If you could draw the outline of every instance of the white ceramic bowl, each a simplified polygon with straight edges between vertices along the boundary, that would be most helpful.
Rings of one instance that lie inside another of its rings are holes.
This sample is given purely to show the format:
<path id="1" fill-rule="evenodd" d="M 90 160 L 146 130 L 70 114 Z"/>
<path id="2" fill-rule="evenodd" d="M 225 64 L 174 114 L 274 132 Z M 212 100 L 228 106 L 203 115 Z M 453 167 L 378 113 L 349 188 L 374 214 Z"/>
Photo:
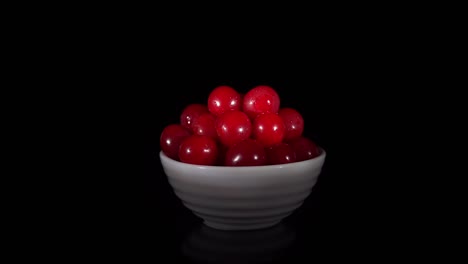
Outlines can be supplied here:
<path id="1" fill-rule="evenodd" d="M 318 157 L 304 161 L 278 165 L 236 167 L 210 166 L 195 165 L 179 162 L 169 158 L 161 151 L 160 158 L 163 168 L 176 195 L 194 214 L 202 218 L 207 226 L 217 229 L 228 230 L 249 230 L 269 227 L 276 224 L 289 215 L 296 209 L 301 206 L 306 197 L 311 193 L 313 187 L 316 183 L 326 157 L 326 153 L 323 149 Z"/>

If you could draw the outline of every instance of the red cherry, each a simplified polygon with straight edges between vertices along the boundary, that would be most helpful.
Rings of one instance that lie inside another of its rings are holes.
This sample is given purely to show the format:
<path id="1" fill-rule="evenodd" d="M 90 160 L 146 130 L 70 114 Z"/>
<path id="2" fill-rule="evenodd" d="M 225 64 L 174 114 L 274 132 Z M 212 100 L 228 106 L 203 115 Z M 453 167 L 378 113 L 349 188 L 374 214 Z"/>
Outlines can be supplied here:
<path id="1" fill-rule="evenodd" d="M 242 141 L 235 145 L 229 148 L 226 154 L 225 161 L 225 166 L 260 166 L 266 164 L 266 155 L 263 146 L 259 143 L 252 139 L 247 139 Z"/>
<path id="2" fill-rule="evenodd" d="M 216 163 L 218 155 L 218 148 L 215 140 L 209 136 L 193 135 L 186 138 L 181 142 L 179 152 L 180 161 L 191 164 L 204 165 L 213 165 Z"/>
<path id="3" fill-rule="evenodd" d="M 243 110 L 252 120 L 258 115 L 262 113 L 277 113 L 279 109 L 280 105 L 280 97 L 274 89 L 269 86 L 264 85 L 260 85 L 255 87 L 249 91 L 244 95 L 243 104 Z"/>
<path id="4" fill-rule="evenodd" d="M 216 140 L 217 140 L 218 136 L 216 130 L 215 124 L 216 122 L 216 118 L 213 114 L 209 113 L 204 113 L 206 114 L 202 114 L 192 122 L 192 130 L 195 135 L 202 135 L 209 136 Z"/>
<path id="5" fill-rule="evenodd" d="M 183 110 L 180 117 L 180 124 L 188 129 L 192 129 L 191 127 L 194 120 L 200 116 L 202 114 L 207 113 L 209 112 L 207 106 L 202 104 L 188 104 Z"/>
<path id="6" fill-rule="evenodd" d="M 175 160 L 179 160 L 179 148 L 182 141 L 186 138 L 191 135 L 190 131 L 181 125 L 177 124 L 170 124 L 164 128 L 160 136 L 160 146 L 162 151 L 170 158 Z"/>
<path id="7" fill-rule="evenodd" d="M 240 94 L 236 90 L 229 86 L 222 85 L 217 87 L 209 93 L 208 102 L 208 108 L 210 112 L 217 116 L 219 116 L 223 113 L 227 111 L 236 110 L 241 110 L 241 99 Z"/>
<path id="8" fill-rule="evenodd" d="M 281 143 L 283 140 L 285 131 L 285 127 L 282 119 L 278 114 L 270 113 L 265 113 L 256 117 L 253 123 L 253 128 L 252 135 L 253 133 L 253 138 L 258 140 L 263 146 L 268 147 Z"/>
<path id="9" fill-rule="evenodd" d="M 301 136 L 301 137 L 296 138 L 288 142 L 294 150 L 296 154 L 296 159 L 297 161 L 301 161 L 311 159 L 316 157 L 320 155 L 320 150 L 316 144 L 311 140 L 305 137 Z"/>
<path id="10" fill-rule="evenodd" d="M 301 114 L 296 110 L 292 108 L 281 108 L 278 113 L 278 115 L 282 118 L 285 125 L 285 129 L 286 129 L 284 137 L 284 140 L 290 140 L 298 137 L 302 135 L 304 128 L 304 120 Z"/>
<path id="11" fill-rule="evenodd" d="M 227 146 L 231 146 L 244 140 L 250 137 L 252 129 L 252 125 L 250 120 L 246 114 L 240 111 L 227 111 L 217 118 L 216 125 L 216 129 L 219 139 L 221 143 Z"/>
<path id="12" fill-rule="evenodd" d="M 293 148 L 289 144 L 283 143 L 281 143 L 276 145 L 265 149 L 267 158 L 268 164 L 274 165 L 275 164 L 282 164 L 291 163 L 296 161 L 296 155 Z"/>

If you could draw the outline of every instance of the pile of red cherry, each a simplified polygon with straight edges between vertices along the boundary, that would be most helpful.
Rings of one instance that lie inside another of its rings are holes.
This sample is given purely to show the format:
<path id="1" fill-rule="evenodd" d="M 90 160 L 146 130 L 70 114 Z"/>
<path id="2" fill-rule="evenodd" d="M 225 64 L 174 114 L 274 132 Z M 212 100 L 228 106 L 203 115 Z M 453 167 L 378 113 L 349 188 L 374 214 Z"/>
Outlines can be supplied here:
<path id="1" fill-rule="evenodd" d="M 301 114 L 295 109 L 287 107 L 280 108 L 280 98 L 277 92 L 270 86 L 260 85 L 253 88 L 243 95 L 230 86 L 222 85 L 213 89 L 208 96 L 207 105 L 195 103 L 187 105 L 183 110 L 180 116 L 180 123 L 167 125 L 163 130 L 160 137 L 160 148 L 170 158 L 186 163 L 201 165 L 230 166 L 257 166 L 290 163 L 314 158 L 320 154 L 319 148 L 312 140 L 303 136 L 304 120 Z"/>

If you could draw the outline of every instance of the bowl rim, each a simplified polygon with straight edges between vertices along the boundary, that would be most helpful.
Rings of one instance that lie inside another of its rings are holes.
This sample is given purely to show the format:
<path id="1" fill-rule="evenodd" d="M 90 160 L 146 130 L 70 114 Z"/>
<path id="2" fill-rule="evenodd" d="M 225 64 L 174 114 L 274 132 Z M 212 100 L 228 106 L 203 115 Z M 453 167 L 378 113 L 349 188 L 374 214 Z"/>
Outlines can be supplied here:
<path id="1" fill-rule="evenodd" d="M 181 167 L 188 169 L 221 170 L 225 171 L 228 170 L 232 171 L 233 170 L 242 171 L 263 170 L 268 169 L 272 170 L 279 169 L 284 169 L 293 168 L 302 165 L 310 164 L 310 165 L 314 164 L 319 164 L 324 161 L 325 157 L 326 157 L 327 153 L 323 148 L 319 147 L 321 153 L 317 157 L 310 159 L 291 163 L 270 165 L 254 166 L 231 166 L 209 165 L 200 165 L 185 163 L 169 158 L 162 150 L 159 152 L 160 160 L 162 163 L 166 162 L 174 166 Z"/>

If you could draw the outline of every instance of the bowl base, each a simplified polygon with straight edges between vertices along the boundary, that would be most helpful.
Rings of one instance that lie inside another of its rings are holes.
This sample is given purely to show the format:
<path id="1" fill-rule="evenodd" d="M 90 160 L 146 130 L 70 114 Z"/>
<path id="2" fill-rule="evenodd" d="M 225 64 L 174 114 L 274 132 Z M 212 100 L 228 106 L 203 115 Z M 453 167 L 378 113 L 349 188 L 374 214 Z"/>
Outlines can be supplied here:
<path id="1" fill-rule="evenodd" d="M 280 219 L 279 221 L 267 222 L 263 223 L 249 224 L 238 225 L 232 224 L 225 224 L 209 221 L 204 221 L 203 223 L 208 226 L 215 229 L 222 230 L 251 230 L 267 228 L 275 225 L 282 221 Z"/>

